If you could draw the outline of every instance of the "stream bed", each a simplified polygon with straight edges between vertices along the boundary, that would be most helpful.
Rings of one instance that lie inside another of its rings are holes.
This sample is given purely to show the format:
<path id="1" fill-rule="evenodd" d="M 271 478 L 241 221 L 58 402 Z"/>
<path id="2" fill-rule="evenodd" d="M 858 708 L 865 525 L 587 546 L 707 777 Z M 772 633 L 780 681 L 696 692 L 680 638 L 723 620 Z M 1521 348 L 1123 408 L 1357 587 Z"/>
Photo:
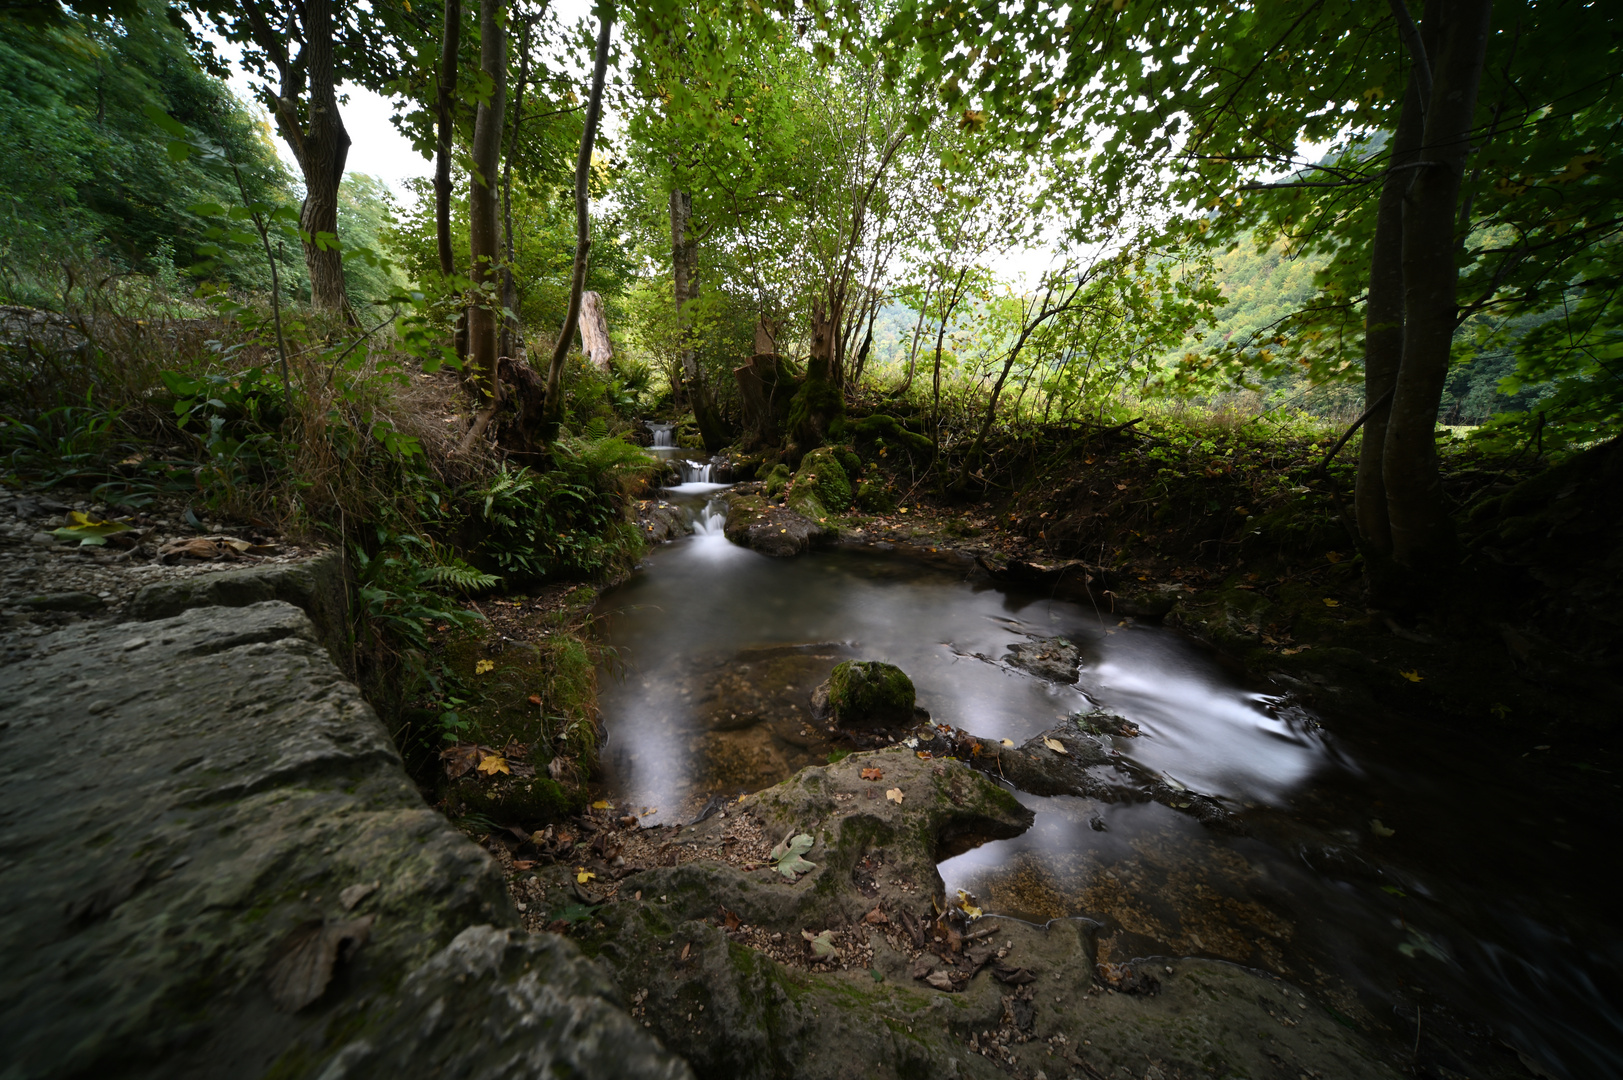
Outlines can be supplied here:
<path id="1" fill-rule="evenodd" d="M 1201 956 L 1269 971 L 1313 992 L 1331 1013 L 1398 1046 L 1430 1033 L 1495 1047 L 1512 1074 L 1623 1078 L 1623 948 L 1612 895 L 1616 840 L 1579 814 L 1547 806 L 1519 785 L 1505 748 L 1376 716 L 1332 725 L 1278 695 L 1241 685 L 1200 645 L 1171 631 L 1116 621 L 1090 608 L 992 585 L 965 559 L 846 547 L 793 559 L 771 559 L 725 541 L 710 482 L 688 482 L 665 493 L 694 512 L 697 533 L 659 549 L 599 606 L 611 660 L 601 680 L 606 791 L 648 825 L 691 820 L 708 801 L 766 788 L 805 766 L 826 763 L 839 744 L 810 714 L 810 692 L 841 659 L 884 659 L 909 673 L 932 720 L 982 736 L 1022 742 L 1078 713 L 1101 707 L 1134 723 L 1137 737 L 1108 737 L 1114 752 L 1174 785 L 1220 799 L 1244 827 L 1244 835 L 1215 832 L 1168 805 L 1017 794 L 1037 815 L 1027 834 L 974 848 L 939 865 L 948 892 L 968 891 L 987 911 L 1037 921 L 1076 914 L 1099 920 L 1102 963 L 1152 956 Z M 1062 635 L 1082 650 L 1077 684 L 1052 684 L 1005 663 L 1010 645 Z"/>

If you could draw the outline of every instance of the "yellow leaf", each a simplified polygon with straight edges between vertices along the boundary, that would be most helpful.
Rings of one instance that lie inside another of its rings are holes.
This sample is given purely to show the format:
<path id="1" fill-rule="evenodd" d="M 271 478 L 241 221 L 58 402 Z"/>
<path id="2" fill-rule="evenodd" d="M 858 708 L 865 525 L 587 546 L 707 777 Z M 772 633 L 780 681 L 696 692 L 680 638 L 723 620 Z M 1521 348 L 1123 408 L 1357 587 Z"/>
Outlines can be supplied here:
<path id="1" fill-rule="evenodd" d="M 899 805 L 903 802 L 904 794 L 900 788 L 893 788 L 886 791 L 886 798 L 891 801 Z"/>
<path id="2" fill-rule="evenodd" d="M 591 804 L 591 809 L 606 810 L 610 810 L 614 809 L 612 803 L 606 800 L 598 800 Z"/>
<path id="3" fill-rule="evenodd" d="M 1376 835 L 1383 838 L 1393 836 L 1396 831 L 1386 826 L 1378 819 L 1372 819 L 1369 824 L 1372 832 Z"/>
<path id="4" fill-rule="evenodd" d="M 1015 745 L 1012 739 L 1005 738 L 1000 740 L 1002 745 L 1011 747 Z"/>
<path id="5" fill-rule="evenodd" d="M 1410 671 L 1400 671 L 1399 674 L 1408 681 L 1417 683 L 1423 680 L 1423 676 L 1419 674 L 1418 670 Z"/>
<path id="6" fill-rule="evenodd" d="M 1327 607 L 1334 608 L 1339 606 L 1339 601 L 1331 598 L 1324 598 L 1322 602 Z"/>
<path id="7" fill-rule="evenodd" d="M 1053 752 L 1063 755 L 1068 755 L 1068 751 L 1060 741 L 1054 738 L 1044 736 L 1043 741 L 1044 745 Z"/>
<path id="8" fill-rule="evenodd" d="M 577 867 L 576 876 L 577 883 L 584 885 L 596 877 L 595 873 L 588 871 L 583 867 Z"/>
<path id="9" fill-rule="evenodd" d="M 481 675 L 494 670 L 495 666 L 494 662 L 490 660 L 478 660 L 475 666 L 475 674 Z"/>
<path id="10" fill-rule="evenodd" d="M 907 507 L 900 507 L 899 512 L 904 514 L 909 512 Z"/>
<path id="11" fill-rule="evenodd" d="M 497 773 L 510 774 L 510 769 L 504 757 L 496 754 L 484 756 L 477 768 L 480 771 L 493 776 Z"/>

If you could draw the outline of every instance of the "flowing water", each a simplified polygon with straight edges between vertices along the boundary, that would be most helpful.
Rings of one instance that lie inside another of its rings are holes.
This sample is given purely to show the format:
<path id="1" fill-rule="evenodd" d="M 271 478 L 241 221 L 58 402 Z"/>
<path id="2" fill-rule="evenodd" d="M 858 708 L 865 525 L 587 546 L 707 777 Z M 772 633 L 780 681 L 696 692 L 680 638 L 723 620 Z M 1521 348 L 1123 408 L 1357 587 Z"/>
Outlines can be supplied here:
<path id="1" fill-rule="evenodd" d="M 849 548 L 778 561 L 726 542 L 716 485 L 683 473 L 686 482 L 665 492 L 694 513 L 696 534 L 660 550 L 602 605 L 618 665 L 603 681 L 606 788 L 650 824 L 690 819 L 709 798 L 764 788 L 835 750 L 826 728 L 811 722 L 809 693 L 842 658 L 884 659 L 908 671 L 931 718 L 982 736 L 1022 741 L 1079 711 L 1101 706 L 1136 723 L 1140 736 L 1112 740 L 1121 755 L 1190 789 L 1220 798 L 1246 823 L 1250 836 L 1220 835 L 1158 803 L 1019 796 L 1037 815 L 1022 837 L 989 843 L 941 863 L 946 888 L 971 891 L 988 910 L 1036 920 L 1082 914 L 1101 921 L 1101 961 L 1160 955 L 1210 956 L 1268 970 L 1316 990 L 1329 1009 L 1407 1044 L 1418 1013 L 1423 1029 L 1442 1032 L 1492 1024 L 1490 1043 L 1563 1077 L 1623 1077 L 1623 944 L 1610 895 L 1614 840 L 1597 825 L 1524 794 L 1501 746 L 1464 746 L 1458 734 L 1413 731 L 1378 717 L 1330 732 L 1310 712 L 1234 681 L 1207 651 L 1168 630 L 1115 623 L 1091 609 L 970 580 L 970 564 Z M 1011 643 L 1063 635 L 1084 649 L 1077 685 L 1056 686 L 1000 662 Z"/>

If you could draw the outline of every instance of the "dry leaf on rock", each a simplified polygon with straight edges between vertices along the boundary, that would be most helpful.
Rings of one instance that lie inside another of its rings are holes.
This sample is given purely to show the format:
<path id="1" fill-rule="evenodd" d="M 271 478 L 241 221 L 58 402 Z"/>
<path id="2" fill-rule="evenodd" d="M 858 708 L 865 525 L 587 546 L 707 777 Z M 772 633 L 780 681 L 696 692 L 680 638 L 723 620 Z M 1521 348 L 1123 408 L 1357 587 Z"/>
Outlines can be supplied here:
<path id="1" fill-rule="evenodd" d="M 730 931 L 735 931 L 739 929 L 742 924 L 741 919 L 736 913 L 724 907 L 720 907 L 720 913 L 725 928 Z"/>
<path id="2" fill-rule="evenodd" d="M 816 935 L 812 935 L 809 931 L 802 930 L 802 936 L 808 943 L 813 958 L 819 960 L 824 959 L 839 958 L 844 955 L 842 951 L 832 943 L 832 931 L 825 930 Z"/>
<path id="3" fill-rule="evenodd" d="M 1053 752 L 1063 755 L 1068 755 L 1069 751 L 1065 747 L 1059 740 L 1054 738 L 1045 736 L 1043 740 L 1044 745 Z"/>
<path id="4" fill-rule="evenodd" d="M 442 751 L 440 757 L 444 765 L 447 776 L 452 779 L 461 777 L 477 766 L 484 755 L 476 745 L 454 745 Z"/>
<path id="5" fill-rule="evenodd" d="M 946 971 L 934 971 L 925 977 L 924 982 L 931 987 L 942 991 L 951 992 L 953 988 L 951 977 Z"/>
<path id="6" fill-rule="evenodd" d="M 883 779 L 883 769 L 875 767 L 864 768 L 859 772 L 862 780 L 877 781 Z"/>
<path id="7" fill-rule="evenodd" d="M 272 1001 L 280 1011 L 293 1013 L 319 999 L 329 983 L 338 960 L 347 959 L 365 943 L 374 920 L 372 915 L 360 919 L 330 923 L 323 920 L 310 920 L 292 930 L 273 951 L 268 965 L 267 978 Z"/>
<path id="8" fill-rule="evenodd" d="M 899 805 L 903 802 L 904 794 L 900 788 L 893 788 L 886 791 L 886 798 L 891 801 Z"/>
<path id="9" fill-rule="evenodd" d="M 884 925 L 889 923 L 888 918 L 880 907 L 876 907 L 865 914 L 863 921 L 870 925 Z"/>

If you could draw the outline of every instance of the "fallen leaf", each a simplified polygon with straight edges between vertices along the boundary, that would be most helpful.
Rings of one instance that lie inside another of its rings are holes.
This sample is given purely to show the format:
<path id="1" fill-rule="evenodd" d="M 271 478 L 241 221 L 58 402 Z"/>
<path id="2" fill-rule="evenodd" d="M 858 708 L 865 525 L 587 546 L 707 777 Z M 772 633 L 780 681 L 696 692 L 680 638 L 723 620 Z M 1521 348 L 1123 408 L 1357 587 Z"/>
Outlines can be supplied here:
<path id="1" fill-rule="evenodd" d="M 891 801 L 899 805 L 903 802 L 904 796 L 902 789 L 898 788 L 892 788 L 886 791 L 886 798 Z"/>
<path id="2" fill-rule="evenodd" d="M 107 537 L 131 530 L 131 526 L 125 523 L 93 519 L 80 511 L 71 511 L 68 516 L 70 525 L 54 530 L 52 536 L 64 540 L 78 539 L 81 546 L 100 546 L 105 545 Z"/>
<path id="3" fill-rule="evenodd" d="M 933 971 L 923 979 L 926 984 L 941 991 L 950 992 L 953 988 L 950 975 L 944 971 Z"/>
<path id="4" fill-rule="evenodd" d="M 1331 598 L 1324 598 L 1322 602 L 1326 606 L 1331 608 L 1340 607 L 1339 601 Z"/>
<path id="5" fill-rule="evenodd" d="M 769 858 L 775 864 L 775 869 L 786 878 L 792 881 L 800 874 L 814 869 L 815 865 L 802 857 L 814 846 L 814 839 L 808 834 L 802 833 L 787 837 L 770 851 Z"/>
<path id="6" fill-rule="evenodd" d="M 577 867 L 576 874 L 576 882 L 583 885 L 596 877 L 595 873 L 589 871 L 582 867 Z"/>
<path id="7" fill-rule="evenodd" d="M 884 913 L 878 906 L 865 914 L 863 921 L 870 925 L 885 925 L 889 923 L 888 917 Z"/>
<path id="8" fill-rule="evenodd" d="M 533 705 L 540 706 L 542 703 L 541 695 L 537 694 L 530 694 L 527 700 Z"/>
<path id="9" fill-rule="evenodd" d="M 1418 670 L 1412 671 L 1399 671 L 1400 676 L 1409 681 L 1415 683 L 1422 681 L 1424 677 L 1419 674 Z"/>
<path id="10" fill-rule="evenodd" d="M 965 890 L 958 890 L 958 899 L 955 906 L 961 910 L 971 919 L 979 919 L 983 914 L 983 910 L 975 903 L 973 898 Z"/>
<path id="11" fill-rule="evenodd" d="M 1378 819 L 1373 819 L 1369 822 L 1372 833 L 1380 837 L 1390 837 L 1395 834 L 1395 830 L 1387 827 Z"/>
<path id="12" fill-rule="evenodd" d="M 1338 563 L 1344 558 L 1338 551 L 1330 551 L 1326 553 L 1326 559 L 1333 564 Z"/>
<path id="13" fill-rule="evenodd" d="M 591 804 L 591 809 L 604 810 L 610 810 L 614 809 L 613 804 L 606 800 L 598 800 Z"/>
<path id="14" fill-rule="evenodd" d="M 475 666 L 475 674 L 480 675 L 490 672 L 495 669 L 495 663 L 490 660 L 478 660 Z"/>
<path id="15" fill-rule="evenodd" d="M 1060 741 L 1054 738 L 1045 736 L 1042 741 L 1046 747 L 1055 753 L 1068 756 L 1069 752 Z"/>
<path id="16" fill-rule="evenodd" d="M 515 860 L 513 865 L 516 870 L 525 871 L 533 868 L 536 864 L 536 860 Z"/>
<path id="17" fill-rule="evenodd" d="M 448 778 L 456 779 L 471 771 L 479 762 L 483 755 L 477 746 L 467 745 L 454 745 L 442 751 L 440 757 L 444 765 Z"/>
<path id="18" fill-rule="evenodd" d="M 372 915 L 360 919 L 336 922 L 310 920 L 292 930 L 273 951 L 267 973 L 270 995 L 277 1008 L 288 1013 L 296 1012 L 320 998 L 329 984 L 337 961 L 348 958 L 365 943 L 374 920 Z"/>
<path id="19" fill-rule="evenodd" d="M 814 959 L 829 959 L 843 957 L 843 952 L 832 943 L 832 931 L 825 930 L 816 935 L 812 935 L 809 931 L 802 930 L 802 936 L 809 944 L 810 950 Z"/>
<path id="20" fill-rule="evenodd" d="M 1012 739 L 1005 738 L 1001 740 L 1001 745 L 1011 747 L 1015 745 Z"/>
<path id="21" fill-rule="evenodd" d="M 877 781 L 883 779 L 883 769 L 875 767 L 863 768 L 860 773 L 861 779 L 871 781 Z"/>
<path id="22" fill-rule="evenodd" d="M 919 750 L 915 752 L 917 757 L 922 760 L 930 760 L 933 756 L 931 751 L 923 750 Z"/>
<path id="23" fill-rule="evenodd" d="M 512 774 L 505 758 L 498 754 L 484 755 L 478 766 L 479 771 L 493 776 L 497 773 Z"/>
<path id="24" fill-rule="evenodd" d="M 729 931 L 737 931 L 742 924 L 741 919 L 736 913 L 724 907 L 720 907 L 720 912 L 725 928 Z"/>
<path id="25" fill-rule="evenodd" d="M 683 962 L 687 961 L 691 954 L 691 942 L 689 942 L 684 944 L 683 948 L 680 954 L 679 960 Z"/>

